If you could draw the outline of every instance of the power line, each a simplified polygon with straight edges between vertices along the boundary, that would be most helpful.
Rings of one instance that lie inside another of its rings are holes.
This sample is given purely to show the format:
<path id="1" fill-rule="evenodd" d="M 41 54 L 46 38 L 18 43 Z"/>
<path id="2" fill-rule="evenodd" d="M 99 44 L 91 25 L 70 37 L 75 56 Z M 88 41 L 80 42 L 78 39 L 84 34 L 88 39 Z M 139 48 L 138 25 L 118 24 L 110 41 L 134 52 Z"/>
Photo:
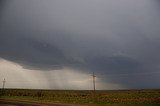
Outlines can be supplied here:
<path id="1" fill-rule="evenodd" d="M 107 75 L 104 73 L 103 75 L 102 73 L 98 75 L 102 76 L 127 76 L 140 75 L 147 75 L 156 74 L 160 74 L 160 72 L 144 72 L 142 73 L 131 73 L 127 74 L 129 73 L 124 74 L 126 73 L 122 74 L 107 74 Z"/>

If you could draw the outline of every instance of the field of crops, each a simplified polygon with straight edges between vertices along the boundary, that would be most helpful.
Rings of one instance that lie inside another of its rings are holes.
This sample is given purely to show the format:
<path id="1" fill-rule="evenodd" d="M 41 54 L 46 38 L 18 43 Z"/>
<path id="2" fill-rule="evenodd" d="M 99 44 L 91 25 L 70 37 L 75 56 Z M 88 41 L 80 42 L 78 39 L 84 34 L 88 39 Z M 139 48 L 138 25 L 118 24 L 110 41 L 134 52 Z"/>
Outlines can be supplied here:
<path id="1" fill-rule="evenodd" d="M 133 105 L 144 106 L 156 106 L 160 105 L 160 90 L 125 90 L 107 91 L 96 91 L 96 95 L 94 97 L 93 91 L 86 90 L 82 91 L 72 90 L 36 90 L 18 89 L 5 89 L 3 92 L 1 89 L 1 98 L 15 99 L 26 100 L 37 101 L 46 102 L 61 103 L 78 104 L 94 106 L 107 106 L 112 105 L 116 106 L 123 105 L 128 105 L 135 106 Z"/>

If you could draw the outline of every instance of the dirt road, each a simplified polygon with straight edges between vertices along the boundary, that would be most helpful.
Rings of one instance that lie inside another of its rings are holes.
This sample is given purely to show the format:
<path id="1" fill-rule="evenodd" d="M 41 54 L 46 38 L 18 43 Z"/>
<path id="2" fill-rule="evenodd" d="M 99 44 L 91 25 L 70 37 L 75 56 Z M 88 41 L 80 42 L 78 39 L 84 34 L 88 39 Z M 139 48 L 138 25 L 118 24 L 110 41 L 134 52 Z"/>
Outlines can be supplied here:
<path id="1" fill-rule="evenodd" d="M 0 99 L 0 106 L 2 105 L 3 106 L 76 106 L 74 105 L 63 104 L 57 103 L 58 104 L 54 103 L 44 103 L 34 102 L 26 101 L 18 100 L 4 99 Z"/>

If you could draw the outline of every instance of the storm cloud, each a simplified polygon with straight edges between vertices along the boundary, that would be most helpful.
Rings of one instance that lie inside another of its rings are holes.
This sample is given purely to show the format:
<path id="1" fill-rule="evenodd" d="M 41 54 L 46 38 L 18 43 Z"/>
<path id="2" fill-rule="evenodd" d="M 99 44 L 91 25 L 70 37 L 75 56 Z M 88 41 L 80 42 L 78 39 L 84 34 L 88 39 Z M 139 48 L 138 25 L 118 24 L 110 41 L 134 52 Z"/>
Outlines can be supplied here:
<path id="1" fill-rule="evenodd" d="M 43 71 L 50 70 L 61 70 L 65 67 L 83 72 L 89 73 L 94 71 L 97 75 L 98 78 L 102 78 L 103 81 L 122 85 L 128 88 L 159 88 L 160 86 L 158 82 L 160 74 L 159 75 L 160 65 L 160 29 L 160 12 L 159 14 L 160 6 L 159 1 L 155 0 L 154 1 L 148 0 L 96 0 L 83 0 L 79 1 L 71 0 L 64 1 L 54 0 L 32 0 L 28 1 L 24 0 L 14 0 L 5 2 L 2 0 L 0 2 L 0 50 L 0 58 L 17 63 L 26 69 L 33 70 L 39 70 Z"/>

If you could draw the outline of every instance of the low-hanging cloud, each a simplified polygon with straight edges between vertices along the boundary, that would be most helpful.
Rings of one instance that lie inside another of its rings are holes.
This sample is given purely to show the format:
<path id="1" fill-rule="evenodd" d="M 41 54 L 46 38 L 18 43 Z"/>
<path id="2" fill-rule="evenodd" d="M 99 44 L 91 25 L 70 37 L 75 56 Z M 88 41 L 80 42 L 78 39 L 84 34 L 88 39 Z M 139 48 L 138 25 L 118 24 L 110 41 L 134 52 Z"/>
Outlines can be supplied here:
<path id="1" fill-rule="evenodd" d="M 136 0 L 132 1 L 124 0 L 115 0 L 117 1 L 109 0 L 108 1 L 102 0 L 97 1 L 95 0 L 79 1 L 71 0 L 67 1 L 49 0 L 38 0 L 40 1 L 32 0 L 28 1 L 22 0 L 13 0 L 6 3 L 2 0 L 0 6 L 2 6 L 0 13 L 0 57 L 7 60 L 20 64 L 24 68 L 32 70 L 52 70 L 63 69 L 64 67 L 68 67 L 72 69 L 79 70 L 84 72 L 88 71 L 89 72 L 94 71 L 98 74 L 114 74 L 136 75 L 136 73 L 151 73 L 154 77 L 150 78 L 150 81 L 147 85 L 149 75 L 141 74 L 141 76 L 131 77 L 125 77 L 123 80 L 122 76 L 116 77 L 111 76 L 104 81 L 108 80 L 113 83 L 118 83 L 131 88 L 154 88 L 160 87 L 157 81 L 159 74 L 154 76 L 152 72 L 159 72 L 160 66 L 159 68 L 160 60 L 159 56 L 160 52 L 160 44 L 159 42 L 160 38 L 159 34 L 160 22 L 159 5 L 158 1 L 142 0 L 140 1 Z M 133 82 L 136 81 L 142 77 L 145 78 L 138 83 Z M 129 80 L 133 83 L 129 85 Z"/>

